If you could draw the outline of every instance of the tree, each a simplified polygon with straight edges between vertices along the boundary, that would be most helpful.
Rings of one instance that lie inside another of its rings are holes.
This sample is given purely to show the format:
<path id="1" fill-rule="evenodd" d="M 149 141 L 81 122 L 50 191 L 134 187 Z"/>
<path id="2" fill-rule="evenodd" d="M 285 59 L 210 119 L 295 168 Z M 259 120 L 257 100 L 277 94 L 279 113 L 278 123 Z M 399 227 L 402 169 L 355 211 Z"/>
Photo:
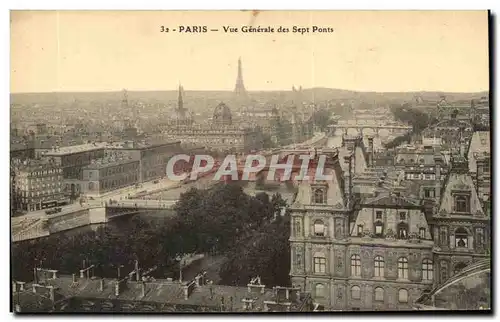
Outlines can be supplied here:
<path id="1" fill-rule="evenodd" d="M 245 286 L 252 277 L 260 276 L 263 282 L 267 287 L 278 286 L 286 286 L 290 285 L 289 275 L 290 269 L 290 250 L 289 246 L 290 228 L 290 216 L 279 217 L 274 221 L 264 226 L 252 235 L 245 239 L 240 240 L 233 248 L 228 255 L 228 259 L 225 264 L 221 267 L 220 276 L 223 284 Z"/>

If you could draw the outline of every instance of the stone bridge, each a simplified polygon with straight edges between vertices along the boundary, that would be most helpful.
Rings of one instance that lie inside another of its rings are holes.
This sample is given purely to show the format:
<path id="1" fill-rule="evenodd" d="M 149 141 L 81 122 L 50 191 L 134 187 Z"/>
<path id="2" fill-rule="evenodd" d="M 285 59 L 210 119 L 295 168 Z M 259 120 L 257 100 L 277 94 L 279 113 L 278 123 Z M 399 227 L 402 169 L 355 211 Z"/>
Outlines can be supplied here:
<path id="1" fill-rule="evenodd" d="M 380 123 L 367 120 L 358 120 L 355 122 L 348 122 L 336 121 L 335 123 L 328 126 L 328 135 L 331 136 L 343 134 L 344 135 L 358 135 L 365 136 L 369 135 L 378 136 L 385 134 L 386 135 L 403 135 L 408 133 L 412 130 L 412 126 L 407 125 L 399 122 L 392 122 Z"/>

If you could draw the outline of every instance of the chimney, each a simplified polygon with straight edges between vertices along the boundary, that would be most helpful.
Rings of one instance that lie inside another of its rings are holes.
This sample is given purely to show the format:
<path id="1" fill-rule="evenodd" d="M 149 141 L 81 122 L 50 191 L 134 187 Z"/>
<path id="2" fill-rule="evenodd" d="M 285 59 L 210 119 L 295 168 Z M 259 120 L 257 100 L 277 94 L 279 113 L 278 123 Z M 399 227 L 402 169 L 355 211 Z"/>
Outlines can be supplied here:
<path id="1" fill-rule="evenodd" d="M 54 270 L 52 271 L 53 275 L 53 279 L 56 279 L 57 277 L 57 272 L 59 271 L 56 270 Z"/>
<path id="2" fill-rule="evenodd" d="M 135 260 L 135 265 L 136 281 L 139 282 L 140 280 L 139 267 L 138 260 Z"/>
<path id="3" fill-rule="evenodd" d="M 77 283 L 76 276 L 77 275 L 73 273 L 72 276 L 72 281 L 73 283 Z"/>
<path id="4" fill-rule="evenodd" d="M 120 292 L 120 282 L 118 281 L 116 281 L 115 288 L 115 296 L 119 296 Z"/>
<path id="5" fill-rule="evenodd" d="M 102 277 L 99 282 L 99 291 L 102 292 L 103 292 L 104 286 L 104 280 Z"/>
<path id="6" fill-rule="evenodd" d="M 146 286 L 144 281 L 142 282 L 141 283 L 141 296 L 144 297 L 145 297 L 145 290 Z"/>
<path id="7" fill-rule="evenodd" d="M 17 288 L 17 284 L 14 280 L 12 283 L 12 285 L 14 293 L 18 292 Z"/>

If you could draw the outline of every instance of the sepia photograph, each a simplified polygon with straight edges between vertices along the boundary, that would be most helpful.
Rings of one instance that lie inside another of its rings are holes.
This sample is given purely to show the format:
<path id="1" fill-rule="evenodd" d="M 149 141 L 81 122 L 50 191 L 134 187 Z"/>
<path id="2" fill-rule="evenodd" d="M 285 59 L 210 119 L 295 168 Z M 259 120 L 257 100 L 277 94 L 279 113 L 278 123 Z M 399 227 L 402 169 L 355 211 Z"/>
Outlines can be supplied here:
<path id="1" fill-rule="evenodd" d="M 212 11 L 174 11 L 10 10 L 10 309 L 14 314 L 197 313 L 331 313 L 448 312 L 492 313 L 492 236 L 490 44 L 490 11 L 278 11 L 256 10 Z"/>

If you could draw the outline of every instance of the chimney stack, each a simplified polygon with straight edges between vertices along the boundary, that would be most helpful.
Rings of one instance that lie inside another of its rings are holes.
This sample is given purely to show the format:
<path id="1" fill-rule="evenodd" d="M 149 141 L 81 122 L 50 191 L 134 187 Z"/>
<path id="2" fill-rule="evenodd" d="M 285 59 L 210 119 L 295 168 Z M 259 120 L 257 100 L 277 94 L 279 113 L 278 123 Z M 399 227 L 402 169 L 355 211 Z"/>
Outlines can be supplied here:
<path id="1" fill-rule="evenodd" d="M 103 292 L 104 286 L 104 280 L 102 277 L 99 282 L 99 291 L 102 292 Z"/>
<path id="2" fill-rule="evenodd" d="M 77 275 L 73 273 L 72 276 L 72 281 L 73 283 L 77 283 L 76 276 Z"/>
<path id="3" fill-rule="evenodd" d="M 120 282 L 118 281 L 116 281 L 115 288 L 115 296 L 119 296 L 120 292 Z"/>
<path id="4" fill-rule="evenodd" d="M 141 293 L 142 297 L 145 297 L 145 288 L 146 286 L 144 281 L 142 282 L 141 283 Z"/>

